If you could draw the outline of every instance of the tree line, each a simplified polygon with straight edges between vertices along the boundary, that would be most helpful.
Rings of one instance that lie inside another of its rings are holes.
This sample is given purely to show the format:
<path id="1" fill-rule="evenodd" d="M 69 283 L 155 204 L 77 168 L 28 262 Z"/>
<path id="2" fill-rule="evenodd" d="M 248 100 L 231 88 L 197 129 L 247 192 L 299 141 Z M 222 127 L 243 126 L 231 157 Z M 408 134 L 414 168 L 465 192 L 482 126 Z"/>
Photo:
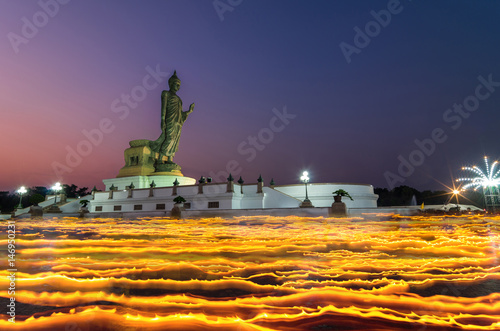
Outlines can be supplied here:
<path id="1" fill-rule="evenodd" d="M 425 190 L 421 192 L 414 188 L 407 186 L 400 186 L 390 190 L 383 188 L 375 188 L 374 191 L 379 197 L 377 202 L 378 206 L 407 206 L 412 204 L 412 200 L 418 205 L 424 204 L 427 205 L 443 205 L 448 203 L 457 204 L 457 197 L 450 192 L 437 190 L 438 191 Z M 458 197 L 458 203 L 461 204 L 474 205 L 480 208 L 484 208 L 484 198 L 481 192 L 475 191 L 467 191 L 465 192 L 461 192 Z"/>
<path id="2" fill-rule="evenodd" d="M 34 186 L 30 188 L 27 188 L 27 192 L 22 197 L 22 207 L 25 208 L 45 200 L 47 195 L 51 195 L 55 193 L 49 188 L 41 186 Z M 17 192 L 0 191 L 0 209 L 1 213 L 10 213 L 19 206 L 20 196 Z M 90 194 L 88 187 L 81 187 L 81 188 L 74 184 L 63 184 L 63 189 L 58 194 L 65 194 L 69 198 L 78 198 Z"/>

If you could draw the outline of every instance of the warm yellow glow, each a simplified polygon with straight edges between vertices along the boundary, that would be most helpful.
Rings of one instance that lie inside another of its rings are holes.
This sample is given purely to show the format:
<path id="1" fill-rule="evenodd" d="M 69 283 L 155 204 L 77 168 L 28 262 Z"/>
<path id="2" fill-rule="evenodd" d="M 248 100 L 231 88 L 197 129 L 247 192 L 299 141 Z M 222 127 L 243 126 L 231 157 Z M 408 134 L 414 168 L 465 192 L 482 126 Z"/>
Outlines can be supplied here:
<path id="1" fill-rule="evenodd" d="M 16 289 L 17 315 L 15 324 L 8 322 L 9 316 L 1 311 L 0 330 L 93 330 L 105 325 L 126 330 L 145 328 L 149 330 L 288 330 L 355 329 L 364 330 L 445 329 L 500 330 L 500 294 L 496 285 L 500 282 L 500 217 L 474 215 L 469 217 L 392 217 L 382 214 L 368 214 L 363 217 L 347 219 L 286 217 L 240 217 L 229 220 L 219 219 L 176 220 L 157 218 L 146 218 L 137 220 L 103 219 L 80 220 L 76 218 L 50 219 L 36 222 L 26 219 L 16 220 Z M 0 261 L 0 297 L 7 299 L 9 282 L 5 259 Z M 6 238 L 0 244 L 6 248 Z"/>

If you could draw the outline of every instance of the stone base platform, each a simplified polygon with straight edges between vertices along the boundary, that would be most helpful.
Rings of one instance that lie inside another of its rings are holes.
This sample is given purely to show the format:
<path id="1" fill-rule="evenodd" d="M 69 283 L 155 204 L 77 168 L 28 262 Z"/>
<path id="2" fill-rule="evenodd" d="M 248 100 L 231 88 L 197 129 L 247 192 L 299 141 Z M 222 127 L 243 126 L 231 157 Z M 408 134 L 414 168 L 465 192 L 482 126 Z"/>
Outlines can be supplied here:
<path id="1" fill-rule="evenodd" d="M 135 189 L 150 188 L 151 183 L 154 181 L 156 187 L 171 187 L 176 179 L 179 183 L 180 186 L 189 185 L 193 185 L 197 183 L 197 180 L 194 178 L 182 176 L 168 175 L 155 175 L 148 176 L 133 176 L 123 177 L 108 179 L 104 179 L 103 182 L 105 185 L 105 191 L 109 191 L 112 185 L 118 190 L 124 190 L 133 183 Z"/>
<path id="2" fill-rule="evenodd" d="M 163 162 L 165 163 L 157 164 L 155 172 L 150 174 L 152 176 L 166 176 L 164 175 L 171 176 L 184 176 L 181 172 L 181 167 L 175 163 L 171 162 Z"/>

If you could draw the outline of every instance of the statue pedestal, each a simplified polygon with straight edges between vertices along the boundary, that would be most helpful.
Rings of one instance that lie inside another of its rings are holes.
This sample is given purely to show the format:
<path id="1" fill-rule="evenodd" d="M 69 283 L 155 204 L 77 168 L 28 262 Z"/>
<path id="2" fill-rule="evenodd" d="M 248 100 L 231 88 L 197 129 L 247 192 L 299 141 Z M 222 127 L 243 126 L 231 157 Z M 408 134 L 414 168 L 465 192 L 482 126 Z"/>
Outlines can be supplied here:
<path id="1" fill-rule="evenodd" d="M 48 213 L 62 213 L 62 212 L 59 208 L 58 206 L 53 204 L 54 205 L 51 205 L 45 209 L 45 212 Z"/>
<path id="2" fill-rule="evenodd" d="M 130 141 L 130 148 L 126 149 L 124 153 L 125 159 L 125 166 L 119 172 L 117 178 L 102 180 L 105 185 L 105 190 L 109 191 L 112 185 L 118 190 L 125 190 L 132 182 L 136 189 L 150 188 L 151 183 L 154 181 L 156 187 L 171 187 L 176 179 L 180 185 L 195 185 L 197 181 L 194 178 L 186 177 L 181 173 L 181 167 L 173 162 L 167 162 L 166 157 L 164 157 L 163 163 L 157 164 L 155 170 L 155 158 L 158 156 L 150 148 L 150 140 L 141 139 Z"/>
<path id="3" fill-rule="evenodd" d="M 117 177 L 144 176 L 150 175 L 155 172 L 154 163 L 154 156 L 149 146 L 150 140 L 140 139 L 142 140 L 134 140 L 129 142 L 130 148 L 128 148 L 124 151 L 125 165 L 123 168 L 121 168 Z"/>
<path id="4" fill-rule="evenodd" d="M 116 178 L 124 178 L 142 176 L 170 176 L 183 177 L 180 166 L 176 163 L 167 161 L 166 157 L 154 166 L 158 153 L 153 152 L 150 147 L 151 141 L 144 139 L 134 140 L 129 142 L 130 147 L 124 151 L 125 166 L 121 168 Z M 136 183 L 133 184 L 137 187 Z"/>
<path id="5" fill-rule="evenodd" d="M 30 211 L 31 217 L 39 217 L 43 216 L 43 209 L 42 207 L 37 205 L 34 205 L 30 207 Z"/>
<path id="6" fill-rule="evenodd" d="M 184 205 L 183 203 L 175 203 L 174 206 L 171 211 L 171 215 L 170 216 L 175 219 L 181 219 L 182 217 L 182 212 L 185 210 Z"/>
<path id="7" fill-rule="evenodd" d="M 341 202 L 334 202 L 329 210 L 329 216 L 334 217 L 343 217 L 347 216 L 347 209 L 345 203 Z"/>

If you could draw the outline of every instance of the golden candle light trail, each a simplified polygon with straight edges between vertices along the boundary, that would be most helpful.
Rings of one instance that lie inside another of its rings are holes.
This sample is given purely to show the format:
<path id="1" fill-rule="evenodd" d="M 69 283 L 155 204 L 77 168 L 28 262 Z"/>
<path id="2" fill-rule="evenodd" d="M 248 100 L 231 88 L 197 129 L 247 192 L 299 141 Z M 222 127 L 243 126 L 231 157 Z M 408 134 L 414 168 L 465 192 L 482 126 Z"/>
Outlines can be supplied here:
<path id="1" fill-rule="evenodd" d="M 0 312 L 0 330 L 321 330 L 500 330 L 500 252 L 499 217 L 472 216 L 468 217 L 407 217 L 380 215 L 368 215 L 362 218 L 244 217 L 225 219 L 172 220 L 167 218 L 115 219 L 88 219 L 66 218 L 37 221 L 24 219 L 16 220 L 16 323 L 9 322 L 6 307 Z M 0 261 L 0 298 L 3 308 L 9 303 L 7 258 Z M 6 225 L 2 225 L 1 247 L 7 256 Z"/>

